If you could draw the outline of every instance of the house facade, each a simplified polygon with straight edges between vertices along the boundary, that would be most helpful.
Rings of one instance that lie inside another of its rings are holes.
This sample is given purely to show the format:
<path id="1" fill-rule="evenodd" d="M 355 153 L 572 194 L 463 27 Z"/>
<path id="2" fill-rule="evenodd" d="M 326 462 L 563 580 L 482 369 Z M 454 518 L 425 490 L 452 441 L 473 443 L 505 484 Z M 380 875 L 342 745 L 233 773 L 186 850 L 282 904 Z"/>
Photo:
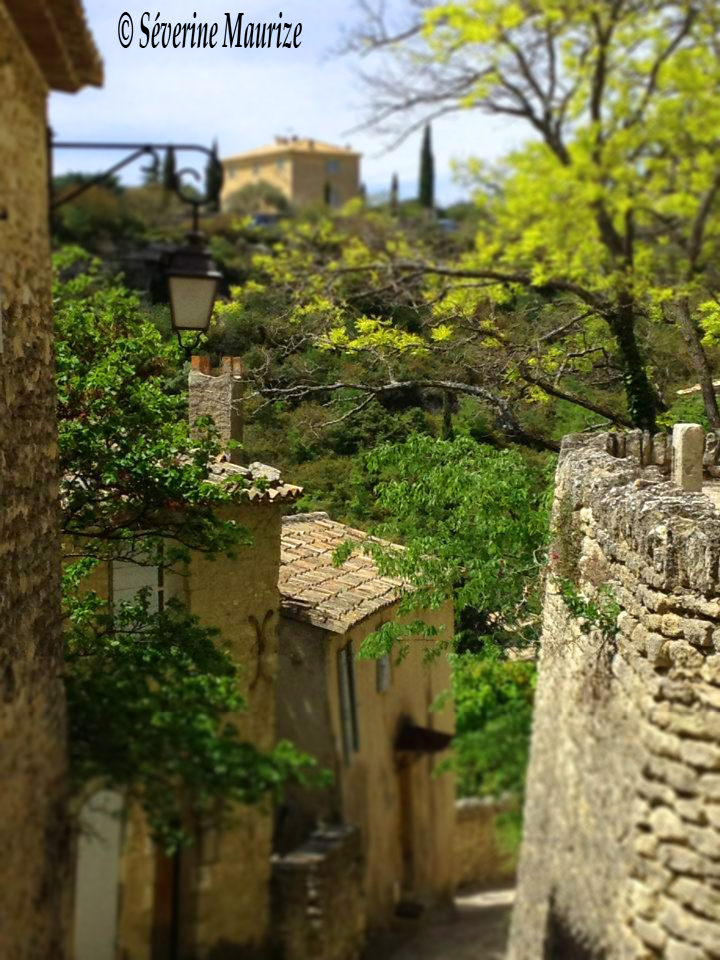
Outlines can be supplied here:
<path id="1" fill-rule="evenodd" d="M 274 144 L 249 151 L 223 160 L 224 181 L 221 199 L 223 207 L 228 207 L 231 195 L 246 186 L 265 183 L 279 190 L 294 207 L 301 208 L 314 205 L 325 204 L 332 208 L 339 208 L 348 201 L 360 196 L 360 155 L 348 147 L 339 147 L 316 140 L 293 137 L 278 137 Z"/>
<path id="2" fill-rule="evenodd" d="M 227 827 L 198 833 L 192 846 L 169 858 L 155 846 L 142 810 L 124 807 L 121 795 L 101 791 L 89 798 L 82 813 L 86 830 L 80 841 L 77 862 L 72 953 L 74 960 L 176 960 L 239 956 L 251 958 L 263 956 L 270 925 L 270 883 L 273 825 L 271 804 L 228 810 Z M 218 481 L 242 479 L 250 482 L 250 492 L 227 510 L 228 516 L 249 531 L 253 545 L 239 550 L 233 559 L 194 554 L 187 571 L 158 579 L 157 570 L 129 563 L 115 564 L 94 570 L 92 588 L 116 601 L 132 597 L 143 587 L 180 599 L 202 624 L 220 629 L 224 645 L 239 669 L 240 689 L 248 708 L 233 719 L 241 738 L 267 751 L 276 743 L 274 682 L 276 674 L 281 515 L 301 490 L 282 481 L 276 471 L 258 464 L 243 468 L 224 455 L 210 466 L 210 477 Z M 193 357 L 194 366 L 189 375 L 190 417 L 212 415 L 223 439 L 239 439 L 234 400 L 238 385 L 229 359 L 219 371 L 211 371 L 207 362 Z"/>
<path id="3" fill-rule="evenodd" d="M 347 540 L 361 545 L 366 535 L 317 513 L 285 517 L 282 528 L 281 605 L 277 691 L 277 735 L 291 739 L 333 774 L 332 786 L 311 792 L 289 788 L 278 816 L 276 848 L 281 854 L 296 846 L 320 824 L 339 823 L 359 827 L 363 847 L 365 907 L 369 932 L 389 926 L 396 913 L 416 913 L 452 898 L 455 882 L 453 847 L 455 820 L 455 789 L 451 774 L 434 775 L 455 728 L 451 703 L 435 710 L 436 699 L 451 688 L 447 656 L 424 663 L 424 655 L 433 641 L 412 638 L 407 656 L 398 665 L 389 656 L 379 660 L 356 660 L 363 640 L 385 622 L 399 618 L 399 583 L 380 575 L 371 558 L 356 552 L 340 568 L 333 564 L 333 554 Z M 449 639 L 453 632 L 453 610 L 450 602 L 438 611 L 423 612 L 422 618 Z"/>
<path id="4" fill-rule="evenodd" d="M 71 92 L 102 81 L 102 66 L 77 0 L 0 0 L 0 415 L 0 683 L 0 957 L 16 959 L 62 956 L 61 900 L 67 868 L 65 701 L 61 674 L 60 554 L 51 282 L 46 101 L 50 89 Z"/>

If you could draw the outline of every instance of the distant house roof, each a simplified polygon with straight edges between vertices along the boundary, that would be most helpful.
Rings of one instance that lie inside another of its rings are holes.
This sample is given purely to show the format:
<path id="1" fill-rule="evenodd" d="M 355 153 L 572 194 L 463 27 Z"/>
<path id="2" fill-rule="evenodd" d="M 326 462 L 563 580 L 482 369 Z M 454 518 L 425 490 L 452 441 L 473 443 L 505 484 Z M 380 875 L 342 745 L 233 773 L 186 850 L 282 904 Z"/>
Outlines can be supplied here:
<path id="1" fill-rule="evenodd" d="M 44 75 L 49 87 L 58 91 L 75 92 L 87 85 L 101 85 L 103 80 L 103 69 L 102 62 L 86 23 L 82 6 L 79 0 L 4 0 L 4 4 Z"/>
<path id="2" fill-rule="evenodd" d="M 400 596 L 400 581 L 380 575 L 372 558 L 356 552 L 340 567 L 333 566 L 333 555 L 337 548 L 347 541 L 361 543 L 369 538 L 366 533 L 329 519 L 328 514 L 319 512 L 286 517 L 282 521 L 281 563 L 279 581 L 282 613 L 291 618 L 305 621 L 335 633 L 343 633 L 370 615 L 393 604 Z"/>
<path id="3" fill-rule="evenodd" d="M 300 139 L 296 138 L 283 137 L 277 138 L 274 144 L 253 149 L 224 159 L 223 163 L 234 163 L 249 160 L 256 160 L 266 157 L 286 156 L 293 153 L 302 154 L 320 154 L 335 157 L 349 156 L 358 158 L 360 154 L 352 150 L 349 146 L 341 147 L 309 138 Z"/>

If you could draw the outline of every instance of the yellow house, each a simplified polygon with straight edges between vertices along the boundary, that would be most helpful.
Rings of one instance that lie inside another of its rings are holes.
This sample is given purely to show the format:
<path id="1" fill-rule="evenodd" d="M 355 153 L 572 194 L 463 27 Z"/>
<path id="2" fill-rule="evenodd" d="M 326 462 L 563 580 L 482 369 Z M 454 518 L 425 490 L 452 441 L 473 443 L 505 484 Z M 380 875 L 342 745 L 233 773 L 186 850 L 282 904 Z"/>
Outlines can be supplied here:
<path id="1" fill-rule="evenodd" d="M 339 147 L 313 139 L 300 139 L 296 137 L 278 137 L 274 144 L 249 151 L 223 160 L 224 180 L 221 198 L 223 207 L 227 206 L 232 194 L 249 185 L 265 183 L 279 190 L 293 206 L 298 208 L 324 203 L 333 208 L 339 208 L 348 201 L 360 195 L 360 155 L 349 147 Z"/>
<path id="2" fill-rule="evenodd" d="M 47 98 L 51 89 L 72 93 L 102 82 L 102 63 L 85 22 L 80 0 L 0 0 L 0 619 L 0 957 L 15 960 L 62 956 L 62 909 L 68 869 L 67 830 L 65 800 L 67 791 L 65 697 L 60 668 L 63 652 L 61 620 L 56 418 L 49 220 Z"/>
<path id="3" fill-rule="evenodd" d="M 290 739 L 333 773 L 333 786 L 313 792 L 289 788 L 278 816 L 276 848 L 281 855 L 298 845 L 319 823 L 342 823 L 359 827 L 363 846 L 365 907 L 370 933 L 388 926 L 396 913 L 413 914 L 452 898 L 455 880 L 453 849 L 455 818 L 455 789 L 451 774 L 433 775 L 455 728 L 451 703 L 439 711 L 432 708 L 438 696 L 451 688 L 447 656 L 425 664 L 422 658 L 432 640 L 411 639 L 409 655 L 398 665 L 388 657 L 380 660 L 356 660 L 362 640 L 382 624 L 398 617 L 398 583 L 380 575 L 371 558 L 356 552 L 339 568 L 332 563 L 335 550 L 348 540 L 361 544 L 366 534 L 330 520 L 324 512 L 287 517 L 282 521 L 281 606 L 277 692 L 277 735 Z M 449 602 L 441 610 L 423 613 L 424 621 L 443 630 L 443 638 L 453 637 L 453 608 Z"/>
<path id="4" fill-rule="evenodd" d="M 87 800 L 81 818 L 86 831 L 80 836 L 76 870 L 73 941 L 70 955 L 76 960 L 168 960 L 233 956 L 253 957 L 262 955 L 270 926 L 270 884 L 273 822 L 271 804 L 236 809 L 229 827 L 196 835 L 195 844 L 170 859 L 152 843 L 145 817 L 138 808 L 124 809 L 123 796 L 102 790 Z M 116 563 L 94 570 L 92 588 L 115 600 L 133 597 L 141 587 L 150 587 L 156 608 L 171 596 L 178 597 L 203 624 L 220 628 L 224 644 L 240 669 L 240 686 L 248 708 L 234 719 L 241 737 L 266 751 L 276 743 L 274 682 L 276 674 L 281 515 L 301 490 L 282 481 L 277 471 L 259 464 L 242 467 L 224 456 L 210 465 L 211 480 L 244 479 L 253 485 L 228 511 L 230 517 L 250 531 L 253 542 L 233 559 L 195 554 L 185 574 L 159 577 L 157 570 L 130 563 Z M 210 414 L 224 439 L 239 425 L 234 411 L 238 383 L 229 358 L 217 373 L 195 357 L 189 379 L 190 420 Z"/>

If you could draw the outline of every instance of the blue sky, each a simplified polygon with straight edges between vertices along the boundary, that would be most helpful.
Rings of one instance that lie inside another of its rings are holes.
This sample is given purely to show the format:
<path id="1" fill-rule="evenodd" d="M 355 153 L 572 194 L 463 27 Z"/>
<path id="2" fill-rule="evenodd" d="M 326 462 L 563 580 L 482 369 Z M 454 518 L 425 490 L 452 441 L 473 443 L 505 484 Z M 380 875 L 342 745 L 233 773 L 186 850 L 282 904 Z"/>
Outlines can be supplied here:
<path id="1" fill-rule="evenodd" d="M 50 103 L 50 122 L 58 140 L 191 142 L 209 145 L 217 137 L 222 157 L 272 142 L 276 135 L 294 134 L 351 146 L 363 154 L 362 175 L 370 193 L 387 190 L 393 172 L 398 172 L 403 197 L 416 194 L 420 134 L 388 153 L 388 143 L 372 132 L 350 132 L 363 118 L 364 93 L 354 73 L 358 63 L 349 58 L 328 58 L 328 52 L 338 43 L 343 28 L 357 22 L 358 12 L 352 0 L 246 0 L 233 6 L 226 0 L 175 0 L 149 7 L 149 0 L 83 0 L 90 26 L 105 63 L 105 85 L 101 90 L 87 89 L 76 95 L 53 94 Z M 153 22 L 159 10 L 160 21 L 183 22 L 196 19 L 219 24 L 222 36 L 227 11 L 234 18 L 243 11 L 245 21 L 276 21 L 281 11 L 285 21 L 302 22 L 301 48 L 290 50 L 200 49 L 139 49 L 141 15 L 149 11 Z M 465 192 L 451 181 L 450 162 L 470 155 L 492 158 L 511 144 L 512 128 L 473 114 L 437 120 L 433 126 L 439 201 L 447 204 Z M 99 154 L 72 154 L 62 151 L 55 156 L 55 172 L 106 167 L 112 160 Z M 125 11 L 134 19 L 135 37 L 129 49 L 122 48 L 118 38 L 118 20 Z"/>

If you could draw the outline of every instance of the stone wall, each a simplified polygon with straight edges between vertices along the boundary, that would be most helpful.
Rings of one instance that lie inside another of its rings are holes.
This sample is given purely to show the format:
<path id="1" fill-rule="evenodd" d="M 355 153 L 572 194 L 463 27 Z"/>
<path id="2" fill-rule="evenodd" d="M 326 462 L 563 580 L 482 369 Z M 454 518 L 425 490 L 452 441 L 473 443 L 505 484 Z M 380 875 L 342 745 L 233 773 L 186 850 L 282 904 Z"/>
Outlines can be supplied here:
<path id="1" fill-rule="evenodd" d="M 564 444 L 557 477 L 554 542 L 546 592 L 544 627 L 525 814 L 525 830 L 510 948 L 511 960 L 577 960 L 666 957 L 670 960 L 703 960 L 720 957 L 720 602 L 720 515 L 707 495 L 679 491 L 654 467 L 641 467 L 650 459 L 635 434 L 620 443 L 609 437 L 571 438 Z M 609 586 L 621 609 L 615 630 L 585 607 L 585 619 L 560 595 L 560 583 L 574 584 L 575 597 L 592 598 L 602 584 Z M 714 458 L 715 440 L 710 437 L 705 459 Z"/>
<path id="2" fill-rule="evenodd" d="M 221 446 L 225 451 L 230 462 L 240 464 L 243 460 L 240 448 L 229 450 L 228 441 L 243 442 L 243 416 L 242 405 L 243 385 L 240 379 L 242 372 L 241 358 L 222 357 L 219 370 L 212 370 L 209 356 L 193 356 L 191 369 L 189 373 L 188 392 L 189 420 L 192 425 L 197 419 L 211 417 L 219 436 Z"/>
<path id="3" fill-rule="evenodd" d="M 48 212 L 45 81 L 0 0 L 0 208 L 7 216 L 0 220 L 0 523 L 0 888 L 0 956 L 9 960 L 62 956 L 60 902 L 65 874 L 67 839 L 64 811 L 66 762 L 64 693 L 60 676 L 61 651 L 56 437 Z"/>
<path id="4" fill-rule="evenodd" d="M 485 889 L 494 889 L 508 885 L 515 879 L 517 857 L 503 846 L 498 830 L 497 818 L 511 809 L 511 803 L 493 798 L 465 798 L 457 801 L 454 844 L 455 854 L 456 884 L 460 887 L 471 887 Z"/>
<path id="5" fill-rule="evenodd" d="M 281 504 L 266 503 L 227 507 L 228 514 L 251 534 L 253 546 L 239 549 L 234 559 L 194 553 L 185 583 L 185 602 L 203 624 L 221 630 L 221 642 L 239 669 L 239 686 L 248 708 L 233 719 L 240 737 L 267 752 L 275 745 L 275 678 L 277 670 L 277 627 L 279 616 L 278 573 L 280 558 Z M 219 957 L 264 957 L 270 921 L 270 882 L 273 822 L 271 802 L 250 807 L 239 806 L 230 812 L 224 828 L 207 832 L 181 854 L 181 910 L 180 937 L 185 954 L 196 960 Z M 126 826 L 119 925 L 121 955 L 128 960 L 150 960 L 153 955 L 153 925 L 156 919 L 155 887 L 158 856 L 143 815 L 133 809 Z"/>
<path id="6" fill-rule="evenodd" d="M 316 832 L 308 842 L 287 856 L 273 858 L 272 888 L 273 894 L 273 939 L 277 960 L 359 960 L 364 947 L 366 922 L 363 889 L 363 863 L 360 831 L 351 827 L 328 827 Z"/>

